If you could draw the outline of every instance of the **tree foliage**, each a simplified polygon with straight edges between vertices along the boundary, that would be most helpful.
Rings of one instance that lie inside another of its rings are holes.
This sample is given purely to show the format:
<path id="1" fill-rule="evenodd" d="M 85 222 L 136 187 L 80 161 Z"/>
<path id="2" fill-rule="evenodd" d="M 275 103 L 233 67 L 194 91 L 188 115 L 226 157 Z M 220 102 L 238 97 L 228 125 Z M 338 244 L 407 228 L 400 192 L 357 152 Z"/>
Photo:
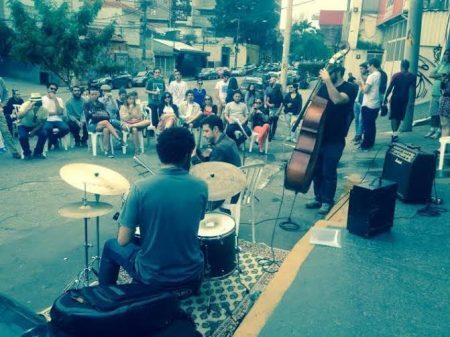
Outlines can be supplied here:
<path id="1" fill-rule="evenodd" d="M 9 5 L 11 9 L 14 33 L 16 37 L 12 46 L 11 53 L 14 58 L 20 61 L 44 66 L 63 80 L 66 84 L 70 84 L 72 78 L 81 76 L 89 70 L 92 65 L 99 61 L 99 57 L 109 45 L 114 31 L 113 23 L 102 29 L 94 31 L 89 26 L 95 18 L 102 5 L 102 0 L 84 1 L 82 6 L 76 11 L 72 11 L 66 1 L 58 5 L 49 0 L 35 0 L 35 11 L 28 11 L 19 0 L 10 0 Z"/>
<path id="2" fill-rule="evenodd" d="M 0 21 L 0 60 L 5 57 L 8 56 L 12 47 L 13 42 L 14 38 L 14 33 L 4 22 Z"/>
<path id="3" fill-rule="evenodd" d="M 319 60 L 328 59 L 333 52 L 326 46 L 324 37 L 320 30 L 315 29 L 307 19 L 296 23 L 293 25 L 291 35 L 291 44 L 290 49 L 292 57 L 292 60 Z"/>
<path id="4" fill-rule="evenodd" d="M 216 16 L 211 21 L 215 28 L 218 36 L 233 36 L 238 43 L 246 42 L 259 45 L 263 47 L 271 47 L 278 43 L 278 34 L 272 32 L 278 31 L 279 15 L 280 9 L 274 0 L 216 0 Z"/>

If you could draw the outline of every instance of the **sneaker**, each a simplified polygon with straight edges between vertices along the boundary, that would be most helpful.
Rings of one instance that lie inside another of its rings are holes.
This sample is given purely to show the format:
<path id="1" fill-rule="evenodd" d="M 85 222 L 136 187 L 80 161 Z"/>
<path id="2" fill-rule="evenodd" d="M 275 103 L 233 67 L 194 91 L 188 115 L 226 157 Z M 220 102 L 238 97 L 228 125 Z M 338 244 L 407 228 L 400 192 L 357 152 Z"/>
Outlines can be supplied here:
<path id="1" fill-rule="evenodd" d="M 424 135 L 424 138 L 429 138 L 435 134 L 436 130 L 437 129 L 431 128 L 433 129 L 430 129 L 428 133 Z"/>
<path id="2" fill-rule="evenodd" d="M 105 155 L 109 158 L 114 158 L 115 157 L 113 153 L 111 152 L 106 152 Z"/>
<path id="3" fill-rule="evenodd" d="M 33 158 L 38 159 L 47 159 L 45 155 L 41 154 L 35 154 L 34 153 Z"/>
<path id="4" fill-rule="evenodd" d="M 429 137 L 429 138 L 434 139 L 439 139 L 441 135 L 441 131 L 440 130 L 436 130 L 434 134 Z"/>
<path id="5" fill-rule="evenodd" d="M 399 138 L 398 136 L 394 136 L 394 134 L 391 138 L 391 143 L 393 143 L 398 142 Z"/>
<path id="6" fill-rule="evenodd" d="M 330 212 L 333 206 L 333 204 L 325 203 L 323 203 L 318 211 L 318 214 L 326 215 L 327 214 Z"/>
<path id="7" fill-rule="evenodd" d="M 309 209 L 317 209 L 321 208 L 322 205 L 323 204 L 316 200 L 312 200 L 314 201 L 307 202 L 305 205 L 306 208 Z"/>
<path id="8" fill-rule="evenodd" d="M 30 154 L 26 155 L 24 155 L 24 160 L 31 160 L 32 159 L 32 155 Z"/>

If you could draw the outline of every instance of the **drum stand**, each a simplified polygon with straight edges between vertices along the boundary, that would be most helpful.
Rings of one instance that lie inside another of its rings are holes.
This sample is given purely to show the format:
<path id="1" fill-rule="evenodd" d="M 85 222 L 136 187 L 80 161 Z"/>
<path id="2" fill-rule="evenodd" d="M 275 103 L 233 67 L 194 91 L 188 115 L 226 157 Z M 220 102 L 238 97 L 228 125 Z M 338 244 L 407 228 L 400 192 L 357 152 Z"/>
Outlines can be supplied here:
<path id="1" fill-rule="evenodd" d="M 292 216 L 293 208 L 295 204 L 296 198 L 298 193 L 295 193 L 295 197 L 294 197 L 289 215 L 287 220 L 280 223 L 279 222 L 279 227 L 284 230 L 287 231 L 295 231 L 299 230 L 300 226 L 300 225 L 293 221 L 291 217 Z"/>
<path id="2" fill-rule="evenodd" d="M 101 268 L 100 267 L 100 261 L 101 257 L 100 252 L 100 218 L 98 215 L 96 218 L 96 241 L 97 255 L 92 257 L 90 262 L 89 259 L 89 250 L 93 245 L 89 243 L 88 234 L 88 220 L 91 218 L 83 218 L 84 226 L 84 266 L 83 270 L 79 273 L 75 279 L 68 284 L 67 284 L 63 291 L 65 292 L 70 289 L 77 289 L 89 286 L 90 282 L 90 274 L 92 273 L 94 278 L 98 278 L 98 271 L 94 267 L 95 264 L 97 264 L 97 269 Z M 86 189 L 82 200 L 85 206 L 87 205 L 87 200 Z M 98 203 L 100 199 L 100 194 L 95 194 L 95 199 Z"/>

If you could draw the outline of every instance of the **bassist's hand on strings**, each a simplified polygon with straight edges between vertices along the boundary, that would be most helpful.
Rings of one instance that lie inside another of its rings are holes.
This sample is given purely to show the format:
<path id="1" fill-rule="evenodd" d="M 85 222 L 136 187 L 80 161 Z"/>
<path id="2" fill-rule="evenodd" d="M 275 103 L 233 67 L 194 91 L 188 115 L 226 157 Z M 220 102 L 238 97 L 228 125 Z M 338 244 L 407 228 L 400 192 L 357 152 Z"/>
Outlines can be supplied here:
<path id="1" fill-rule="evenodd" d="M 319 73 L 320 78 L 325 82 L 330 81 L 331 83 L 331 78 L 329 72 L 325 69 L 321 69 Z"/>

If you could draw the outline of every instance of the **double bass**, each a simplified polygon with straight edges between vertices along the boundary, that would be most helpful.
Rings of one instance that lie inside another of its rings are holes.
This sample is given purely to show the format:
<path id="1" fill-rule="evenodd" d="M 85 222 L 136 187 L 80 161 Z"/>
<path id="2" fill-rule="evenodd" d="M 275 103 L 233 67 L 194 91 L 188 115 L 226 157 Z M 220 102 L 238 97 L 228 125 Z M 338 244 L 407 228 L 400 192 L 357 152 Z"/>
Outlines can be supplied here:
<path id="1" fill-rule="evenodd" d="M 322 140 L 325 116 L 324 114 L 328 101 L 317 94 L 323 82 L 319 78 L 307 102 L 301 111 L 298 118 L 291 131 L 295 132 L 297 128 L 301 123 L 299 134 L 293 152 L 285 170 L 285 174 L 284 185 L 286 189 L 296 192 L 306 193 L 310 187 Z M 328 70 L 341 60 L 349 52 L 348 45 L 346 48 L 336 53 L 329 61 L 325 68 Z"/>

